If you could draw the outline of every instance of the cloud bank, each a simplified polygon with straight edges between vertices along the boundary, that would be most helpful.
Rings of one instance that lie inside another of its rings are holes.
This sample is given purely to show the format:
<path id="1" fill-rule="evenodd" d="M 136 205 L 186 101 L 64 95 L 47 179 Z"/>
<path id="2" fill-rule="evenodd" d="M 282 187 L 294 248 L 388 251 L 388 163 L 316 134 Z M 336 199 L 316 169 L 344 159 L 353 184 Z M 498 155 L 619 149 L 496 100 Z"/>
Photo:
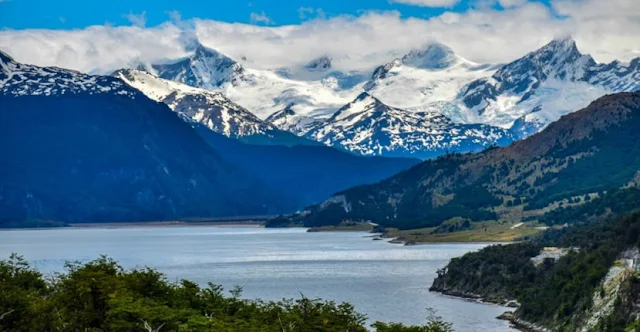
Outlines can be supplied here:
<path id="1" fill-rule="evenodd" d="M 543 45 L 554 37 L 572 35 L 583 52 L 592 54 L 598 61 L 607 62 L 616 59 L 627 61 L 637 56 L 640 48 L 640 1 L 632 0 L 552 0 L 550 8 L 540 3 L 514 0 L 499 0 L 505 10 L 496 10 L 489 6 L 481 6 L 461 13 L 449 12 L 428 19 L 404 18 L 397 12 L 365 12 L 358 16 L 341 16 L 326 18 L 322 15 L 298 25 L 280 26 L 262 26 L 222 22 L 200 19 L 181 21 L 178 13 L 171 13 L 171 20 L 159 26 L 145 27 L 140 20 L 136 26 L 94 26 L 79 30 L 0 30 L 0 49 L 12 55 L 19 61 L 41 65 L 52 65 L 90 72 L 106 72 L 140 61 L 161 61 L 186 56 L 185 40 L 192 41 L 188 36 L 195 36 L 204 44 L 238 59 L 245 56 L 251 68 L 273 68 L 303 64 L 321 55 L 331 55 L 337 69 L 352 70 L 371 69 L 430 41 L 438 41 L 448 45 L 464 58 L 481 63 L 504 63 L 519 57 Z M 311 10 L 301 10 L 301 15 L 310 15 Z"/>

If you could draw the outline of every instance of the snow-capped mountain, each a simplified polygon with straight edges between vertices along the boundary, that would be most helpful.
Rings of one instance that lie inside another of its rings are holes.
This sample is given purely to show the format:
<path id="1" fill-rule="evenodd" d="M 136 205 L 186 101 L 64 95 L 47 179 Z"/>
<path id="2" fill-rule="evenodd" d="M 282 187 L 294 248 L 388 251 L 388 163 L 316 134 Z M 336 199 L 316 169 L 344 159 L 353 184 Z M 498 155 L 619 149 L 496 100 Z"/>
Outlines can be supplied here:
<path id="1" fill-rule="evenodd" d="M 490 65 L 480 65 L 467 60 L 457 55 L 451 48 L 439 43 L 432 43 L 419 50 L 414 50 L 402 57 L 377 68 L 368 82 L 364 86 L 365 90 L 388 105 L 405 109 L 419 109 L 431 105 L 440 105 L 444 102 L 452 103 L 455 99 L 460 88 L 472 81 L 480 78 L 492 76 L 497 67 Z"/>
<path id="2" fill-rule="evenodd" d="M 403 64 L 411 67 L 423 69 L 441 69 L 448 68 L 461 63 L 470 63 L 470 62 L 456 55 L 452 49 L 442 44 L 434 42 L 429 44 L 422 50 L 413 50 L 403 57 L 401 61 Z"/>
<path id="3" fill-rule="evenodd" d="M 640 88 L 639 58 L 628 64 L 617 62 L 606 64 L 597 64 L 591 56 L 580 53 L 574 40 L 568 38 L 555 40 L 535 51 L 504 66 L 490 77 L 471 82 L 460 91 L 460 101 L 464 114 L 459 116 L 469 123 L 485 123 L 505 127 L 511 126 L 515 120 L 525 136 L 542 128 L 547 124 L 572 111 L 584 107 L 590 102 L 607 93 L 630 91 L 634 91 Z"/>
<path id="4" fill-rule="evenodd" d="M 137 70 L 124 69 L 115 72 L 113 75 L 119 78 L 131 86 L 139 90 L 152 99 L 166 104 L 173 110 L 188 120 L 202 124 L 211 130 L 229 137 L 237 138 L 255 135 L 270 135 L 280 130 L 275 126 L 260 119 L 241 106 L 232 102 L 220 93 L 192 87 L 157 77 L 149 73 Z"/>
<path id="5" fill-rule="evenodd" d="M 171 80 L 191 86 L 207 89 L 215 89 L 225 84 L 234 84 L 243 79 L 244 69 L 240 64 L 223 54 L 197 43 L 192 55 L 172 63 L 162 64 L 152 64 L 151 67 L 158 77 Z"/>
<path id="6" fill-rule="evenodd" d="M 363 80 L 355 74 L 331 71 L 331 57 L 321 57 L 300 68 L 265 70 L 246 68 L 238 62 L 215 50 L 197 43 L 190 56 L 169 63 L 141 66 L 146 70 L 161 78 L 185 84 L 194 87 L 222 93 L 229 99 L 250 109 L 253 114 L 262 119 L 293 104 L 293 110 L 298 114 L 314 117 L 328 117 L 339 108 L 351 100 L 357 93 L 348 89 L 344 91 L 344 86 L 352 86 Z"/>
<path id="7" fill-rule="evenodd" d="M 305 136 L 331 146 L 338 147 L 364 155 L 403 156 L 411 156 L 425 159 L 430 158 L 449 152 L 460 152 L 477 151 L 492 145 L 504 145 L 510 143 L 513 139 L 510 133 L 506 130 L 486 125 L 477 125 L 457 124 L 436 112 L 412 112 L 388 106 L 366 92 L 362 92 L 355 100 L 341 108 L 330 118 L 309 130 Z"/>
<path id="8" fill-rule="evenodd" d="M 323 121 L 307 116 L 298 114 L 293 110 L 294 104 L 290 104 L 284 109 L 274 113 L 265 119 L 266 122 L 272 124 L 278 128 L 291 132 L 298 135 L 304 135 L 309 130 Z"/>
<path id="9" fill-rule="evenodd" d="M 40 67 L 16 62 L 12 57 L 0 51 L 0 94 L 5 95 L 21 96 L 28 95 L 41 95 L 45 96 L 86 93 L 90 95 L 95 94 L 102 94 L 109 93 L 119 95 L 124 95 L 134 98 L 139 92 L 125 84 L 120 80 L 106 76 L 97 76 L 84 74 L 79 72 L 55 67 Z"/>
<path id="10" fill-rule="evenodd" d="M 366 81 L 370 75 L 370 72 L 350 71 L 341 71 L 334 68 L 333 63 L 333 58 L 326 55 L 322 56 L 312 60 L 305 65 L 286 68 L 280 68 L 275 71 L 278 75 L 289 80 L 308 82 L 319 82 L 325 87 L 333 90 L 337 93 L 338 91 L 351 90 Z"/>
<path id="11" fill-rule="evenodd" d="M 259 118 L 282 130 L 362 154 L 381 154 L 399 150 L 396 140 L 381 144 L 372 142 L 374 132 L 393 132 L 392 126 L 396 123 L 411 123 L 401 135 L 406 136 L 402 144 L 416 146 L 406 149 L 416 152 L 419 145 L 427 153 L 446 150 L 445 141 L 461 148 L 455 151 L 474 150 L 476 146 L 467 149 L 461 142 L 472 137 L 479 146 L 488 146 L 498 141 L 493 134 L 509 129 L 518 137 L 525 137 L 544 128 L 547 124 L 607 93 L 639 90 L 640 60 L 636 59 L 628 63 L 597 64 L 589 55 L 581 54 L 572 38 L 556 40 L 506 65 L 477 64 L 458 55 L 450 48 L 440 43 L 431 43 L 420 49 L 416 49 L 377 68 L 368 75 L 352 72 L 342 72 L 336 69 L 337 60 L 325 54 L 297 67 L 268 70 L 251 69 L 216 51 L 197 44 L 192 55 L 171 64 L 154 65 L 148 70 L 157 72 L 160 77 L 221 93 L 230 100 L 245 107 Z M 375 117 L 359 115 L 348 127 L 336 120 L 337 112 L 353 107 L 352 101 L 363 92 L 394 112 L 377 112 Z M 482 124 L 479 134 L 463 136 L 460 140 L 442 139 L 437 144 L 406 133 L 430 131 L 434 126 L 426 119 L 438 119 L 438 129 L 452 137 L 459 134 L 460 125 Z M 402 120 L 389 120 L 389 114 L 402 114 Z M 377 128 L 365 137 L 363 127 Z"/>

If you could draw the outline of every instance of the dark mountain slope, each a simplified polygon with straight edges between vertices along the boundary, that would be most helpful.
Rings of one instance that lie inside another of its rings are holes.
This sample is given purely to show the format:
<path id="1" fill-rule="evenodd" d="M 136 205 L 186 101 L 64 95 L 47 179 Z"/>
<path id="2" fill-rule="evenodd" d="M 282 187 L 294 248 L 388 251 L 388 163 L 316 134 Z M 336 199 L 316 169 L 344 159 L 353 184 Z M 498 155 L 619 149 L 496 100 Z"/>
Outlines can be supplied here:
<path id="1" fill-rule="evenodd" d="M 249 145 L 216 133 L 201 125 L 195 125 L 196 131 L 226 160 L 245 170 L 272 188 L 276 188 L 285 194 L 301 208 L 315 202 L 326 199 L 337 192 L 358 184 L 374 183 L 413 166 L 420 162 L 416 159 L 400 158 L 366 157 L 358 156 L 332 148 L 323 146 L 308 146 L 302 145 L 290 146 L 283 146 Z"/>
<path id="2" fill-rule="evenodd" d="M 221 158 L 183 121 L 165 105 L 146 98 L 143 94 L 112 77 L 86 75 L 57 68 L 43 68 L 20 64 L 7 57 L 2 57 L 0 77 L 5 80 L 0 89 L 0 181 L 0 224 L 19 224 L 27 220 L 40 219 L 75 222 L 167 220 L 183 217 L 204 217 L 277 213 L 292 209 L 288 202 L 261 183 Z"/>
<path id="3" fill-rule="evenodd" d="M 357 187 L 344 191 L 322 205 L 311 207 L 306 213 L 293 217 L 309 225 L 334 224 L 346 219 L 374 221 L 384 226 L 412 228 L 438 225 L 447 219 L 458 216 L 476 220 L 487 220 L 496 218 L 491 207 L 502 205 L 504 200 L 525 200 L 529 209 L 543 207 L 555 200 L 623 186 L 633 180 L 640 168 L 640 92 L 610 95 L 600 98 L 584 109 L 563 117 L 540 133 L 504 148 L 493 148 L 477 154 L 449 155 L 420 164 L 393 177 L 376 184 Z"/>

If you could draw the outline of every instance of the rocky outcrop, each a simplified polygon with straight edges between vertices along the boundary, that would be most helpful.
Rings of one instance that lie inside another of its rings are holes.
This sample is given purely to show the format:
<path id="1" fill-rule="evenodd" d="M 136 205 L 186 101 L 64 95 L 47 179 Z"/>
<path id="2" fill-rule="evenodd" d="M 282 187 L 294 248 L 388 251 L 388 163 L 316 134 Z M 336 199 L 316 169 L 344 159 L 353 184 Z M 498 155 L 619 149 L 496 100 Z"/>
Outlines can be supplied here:
<path id="1" fill-rule="evenodd" d="M 630 283 L 640 269 L 640 253 L 638 248 L 632 248 L 621 254 L 620 257 L 610 269 L 599 288 L 593 295 L 591 309 L 586 313 L 584 322 L 579 331 L 585 332 L 592 331 L 602 324 L 616 309 L 616 305 L 629 295 L 624 293 L 625 284 Z M 640 308 L 636 308 L 636 312 L 627 313 L 631 316 L 637 317 Z"/>

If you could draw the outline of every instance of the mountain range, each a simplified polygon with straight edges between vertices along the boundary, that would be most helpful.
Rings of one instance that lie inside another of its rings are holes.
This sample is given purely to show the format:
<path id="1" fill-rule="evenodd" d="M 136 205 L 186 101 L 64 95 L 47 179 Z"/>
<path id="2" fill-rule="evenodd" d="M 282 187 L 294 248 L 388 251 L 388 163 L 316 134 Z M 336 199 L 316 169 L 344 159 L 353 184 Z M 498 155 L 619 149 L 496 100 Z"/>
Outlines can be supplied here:
<path id="1" fill-rule="evenodd" d="M 547 133 L 551 122 L 607 92 L 638 90 L 639 60 L 598 65 L 590 56 L 581 54 L 572 39 L 559 39 L 507 65 L 476 64 L 463 58 L 446 46 L 435 42 L 381 66 L 369 74 L 337 71 L 333 57 L 324 55 L 296 68 L 252 69 L 214 50 L 195 42 L 191 56 L 158 64 L 138 64 L 135 69 L 121 69 L 108 76 L 90 75 L 58 68 L 24 65 L 1 53 L 0 92 L 3 99 L 4 151 L 2 201 L 11 218 L 66 220 L 143 220 L 233 214 L 287 213 L 341 193 L 309 210 L 308 219 L 323 215 L 321 223 L 332 223 L 341 218 L 413 223 L 428 217 L 433 224 L 463 208 L 472 220 L 496 217 L 486 208 L 502 201 L 527 198 L 530 207 L 541 207 L 568 192 L 551 190 L 540 181 L 577 181 L 572 173 L 555 180 L 540 160 L 551 157 L 554 170 L 577 167 L 601 150 L 598 144 L 559 159 L 545 151 L 528 157 L 485 164 L 473 160 L 499 152 L 531 147 L 519 141 L 503 149 L 495 149 L 538 132 L 524 143 L 543 137 L 556 143 L 553 152 L 575 142 L 592 142 L 594 136 L 605 135 L 601 144 L 616 142 L 607 138 L 610 127 L 593 129 L 593 124 L 580 122 L 584 128 L 566 130 L 591 133 L 578 139 Z M 77 142 L 83 142 L 66 155 L 53 156 L 37 167 L 33 158 Z M 359 155 L 434 159 L 379 183 L 365 187 L 419 163 L 417 159 L 363 157 Z M 586 189 L 593 179 L 590 175 L 566 187 Z M 610 162 L 630 172 L 636 161 L 624 159 L 629 165 L 619 165 L 621 154 Z M 52 189 L 69 182 L 68 194 L 55 195 Z M 613 154 L 625 152 L 628 144 L 605 148 Z M 558 123 L 579 122 L 581 117 L 564 116 Z M 92 159 L 106 162 L 84 169 L 75 164 L 91 164 Z M 617 171 L 597 164 L 593 173 Z M 140 155 L 133 164 L 122 155 Z M 42 180 L 48 164 L 54 175 Z M 183 135 L 169 142 L 175 129 Z M 405 209 L 401 206 L 426 206 L 432 208 Z M 428 192 L 413 186 L 430 184 Z M 363 201 L 357 196 L 372 188 Z M 342 202 L 343 211 L 330 202 Z M 614 178 L 628 180 L 629 173 Z M 88 188 L 105 194 L 94 196 Z M 479 200 L 475 208 L 464 205 Z M 610 126 L 614 118 L 602 120 Z M 54 133 L 52 127 L 67 128 Z M 186 186 L 194 180 L 197 188 Z M 619 135 L 634 136 L 622 130 Z M 332 211 L 327 217 L 324 207 Z"/>
<path id="2" fill-rule="evenodd" d="M 247 68 L 242 61 L 237 61 L 215 50 L 197 43 L 190 56 L 161 64 L 150 64 L 139 67 L 161 78 L 221 94 L 268 124 L 305 138 L 359 154 L 429 158 L 448 152 L 474 152 L 497 144 L 504 145 L 537 132 L 563 115 L 585 106 L 591 101 L 608 93 L 640 90 L 640 57 L 626 64 L 618 61 L 607 64 L 597 64 L 591 56 L 580 53 L 571 37 L 556 40 L 508 64 L 478 64 L 463 58 L 445 45 L 433 42 L 374 69 L 369 73 L 340 71 L 334 68 L 334 60 L 328 56 L 321 56 L 300 67 L 268 70 Z M 388 111 L 352 118 L 348 125 L 335 123 L 338 116 L 346 109 L 362 104 L 363 91 L 376 101 L 365 109 L 394 110 L 393 121 Z M 457 135 L 465 125 L 474 125 L 470 135 Z M 240 118 L 247 119 L 245 113 L 237 114 Z"/>
<path id="3" fill-rule="evenodd" d="M 478 151 L 492 145 L 506 145 L 514 140 L 511 133 L 505 129 L 479 124 L 457 124 L 435 111 L 410 112 L 389 106 L 364 91 L 355 100 L 341 108 L 328 119 L 310 128 L 303 136 L 330 146 L 335 146 L 364 155 L 400 156 L 409 156 L 425 159 L 433 158 L 448 152 L 459 152 Z"/>
<path id="4" fill-rule="evenodd" d="M 562 117 L 539 133 L 503 148 L 492 148 L 476 154 L 451 154 L 427 161 L 378 183 L 355 187 L 339 193 L 323 203 L 311 206 L 298 215 L 273 221 L 272 225 L 294 223 L 309 226 L 336 225 L 345 220 L 371 221 L 385 227 L 408 229 L 437 226 L 451 218 L 460 217 L 474 221 L 499 220 L 499 213 L 508 213 L 524 209 L 530 211 L 554 207 L 564 200 L 603 192 L 637 183 L 640 174 L 640 92 L 609 95 L 601 98 L 581 110 Z"/>
<path id="5" fill-rule="evenodd" d="M 540 49 L 502 67 L 490 77 L 477 80 L 468 84 L 461 92 L 461 101 L 466 107 L 466 116 L 469 121 L 505 126 L 518 122 L 519 130 L 523 131 L 522 122 L 526 123 L 531 127 L 523 132 L 524 136 L 534 133 L 549 123 L 599 97 L 606 93 L 637 91 L 640 87 L 640 58 L 636 58 L 629 63 L 614 62 L 607 64 L 598 64 L 591 56 L 580 53 L 575 42 L 569 38 L 552 41 Z"/>
<path id="6" fill-rule="evenodd" d="M 0 52 L 1 152 L 4 157 L 0 165 L 0 225 L 17 224 L 30 220 L 52 220 L 66 222 L 102 222 L 169 220 L 181 218 L 276 214 L 291 212 L 354 185 L 378 181 L 418 163 L 416 159 L 362 157 L 321 145 L 275 128 L 219 94 L 164 80 L 137 70 L 118 71 L 112 76 L 95 76 L 53 67 L 40 67 L 18 63 L 6 54 Z"/>

